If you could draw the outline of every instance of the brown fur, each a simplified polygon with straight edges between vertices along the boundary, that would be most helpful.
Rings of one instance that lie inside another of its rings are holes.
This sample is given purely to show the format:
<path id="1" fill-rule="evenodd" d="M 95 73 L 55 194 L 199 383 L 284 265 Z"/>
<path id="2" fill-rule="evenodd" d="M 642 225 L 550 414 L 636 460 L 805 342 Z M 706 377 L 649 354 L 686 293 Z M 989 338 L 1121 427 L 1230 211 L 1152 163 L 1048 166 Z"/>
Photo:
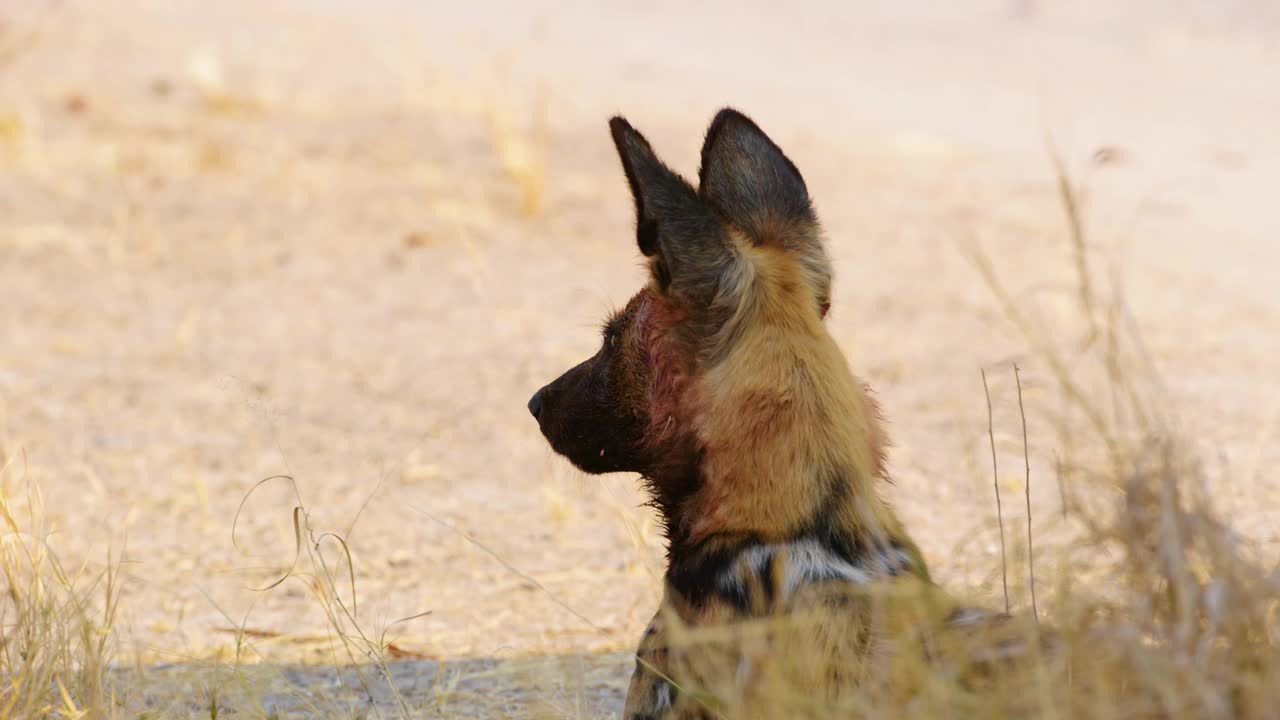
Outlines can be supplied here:
<path id="1" fill-rule="evenodd" d="M 694 538 L 725 531 L 757 531 L 767 538 L 780 537 L 812 516 L 827 498 L 827 478 L 846 477 L 849 491 L 836 514 L 849 532 L 874 534 L 879 541 L 901 533 L 900 523 L 875 491 L 875 482 L 883 476 L 882 444 L 884 435 L 862 384 L 853 375 L 818 314 L 803 266 L 781 249 L 757 248 L 740 243 L 741 285 L 730 291 L 743 299 L 722 334 L 735 334 L 735 342 L 722 361 L 704 371 L 685 409 L 706 450 L 702 487 L 678 522 L 688 523 Z"/>

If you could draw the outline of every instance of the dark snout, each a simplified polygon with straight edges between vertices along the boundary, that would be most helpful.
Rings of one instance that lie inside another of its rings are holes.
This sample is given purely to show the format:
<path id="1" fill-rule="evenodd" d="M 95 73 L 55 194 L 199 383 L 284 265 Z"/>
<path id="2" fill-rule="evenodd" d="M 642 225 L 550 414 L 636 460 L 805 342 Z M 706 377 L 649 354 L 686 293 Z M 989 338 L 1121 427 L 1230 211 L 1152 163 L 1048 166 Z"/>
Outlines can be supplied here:
<path id="1" fill-rule="evenodd" d="M 606 364 L 598 357 L 594 357 L 573 368 L 532 395 L 527 404 L 529 412 L 537 421 L 540 431 L 555 451 L 586 472 L 599 473 L 642 469 L 637 451 L 642 423 L 620 407 L 609 391 L 609 384 L 606 379 Z"/>
<path id="2" fill-rule="evenodd" d="M 532 416 L 537 420 L 540 416 L 543 404 L 543 397 L 545 388 L 543 388 L 533 394 L 529 401 L 527 406 Z"/>

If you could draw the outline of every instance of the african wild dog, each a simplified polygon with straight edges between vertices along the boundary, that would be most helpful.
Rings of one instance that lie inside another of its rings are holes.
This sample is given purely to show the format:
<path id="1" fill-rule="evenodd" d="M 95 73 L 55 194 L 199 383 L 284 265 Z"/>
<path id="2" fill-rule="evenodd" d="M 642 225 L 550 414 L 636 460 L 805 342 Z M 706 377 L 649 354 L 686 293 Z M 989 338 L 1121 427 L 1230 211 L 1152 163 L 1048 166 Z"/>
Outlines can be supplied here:
<path id="1" fill-rule="evenodd" d="M 645 138 L 620 116 L 610 120 L 611 131 L 635 202 L 638 247 L 647 260 L 650 281 L 606 323 L 598 352 L 537 392 L 527 404 L 552 448 L 588 473 L 640 472 L 664 524 L 669 547 L 663 606 L 643 639 L 626 705 L 626 718 L 697 717 L 710 712 L 702 699 L 677 690 L 694 686 L 722 694 L 742 693 L 768 661 L 769 649 L 753 652 L 740 640 L 717 674 L 713 663 L 697 663 L 672 642 L 673 626 L 714 626 L 820 608 L 835 610 L 797 641 L 830 657 L 830 666 L 806 671 L 815 693 L 856 682 L 862 667 L 842 652 L 868 657 L 878 630 L 868 616 L 867 586 L 929 586 L 925 562 L 876 486 L 885 478 L 884 437 L 876 405 L 823 324 L 831 299 L 831 267 L 805 183 L 796 167 L 749 117 L 728 108 L 716 115 L 704 140 L 696 188 L 661 162 Z"/>

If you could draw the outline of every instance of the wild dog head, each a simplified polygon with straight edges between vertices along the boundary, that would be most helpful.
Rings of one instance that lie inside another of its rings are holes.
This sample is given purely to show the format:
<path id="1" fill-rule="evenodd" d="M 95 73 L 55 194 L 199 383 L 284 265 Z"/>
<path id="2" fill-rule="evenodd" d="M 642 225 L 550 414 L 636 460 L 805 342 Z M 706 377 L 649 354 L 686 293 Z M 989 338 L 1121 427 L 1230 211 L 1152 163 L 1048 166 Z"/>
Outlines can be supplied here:
<path id="1" fill-rule="evenodd" d="M 703 144 L 697 188 L 662 163 L 647 140 L 624 119 L 616 116 L 609 124 L 636 207 L 636 240 L 649 269 L 649 281 L 622 310 L 607 320 L 598 352 L 534 394 L 528 406 L 552 447 L 586 472 L 634 471 L 644 475 L 671 533 L 690 540 L 721 532 L 746 532 L 762 538 L 790 533 L 814 520 L 821 508 L 858 506 L 855 495 L 880 473 L 880 441 L 873 407 L 822 323 L 830 304 L 832 272 L 806 185 L 796 166 L 753 121 L 728 108 L 713 120 Z"/>

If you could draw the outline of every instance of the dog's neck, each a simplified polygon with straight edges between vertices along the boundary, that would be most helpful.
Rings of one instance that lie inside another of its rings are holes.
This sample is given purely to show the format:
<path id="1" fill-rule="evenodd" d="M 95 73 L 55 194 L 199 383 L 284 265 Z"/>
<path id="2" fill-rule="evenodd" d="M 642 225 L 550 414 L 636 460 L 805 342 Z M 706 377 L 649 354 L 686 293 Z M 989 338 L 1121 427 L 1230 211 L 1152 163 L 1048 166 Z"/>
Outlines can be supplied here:
<path id="1" fill-rule="evenodd" d="M 670 460 L 644 476 L 668 540 L 668 583 L 692 602 L 706 590 L 707 584 L 745 552 L 773 553 L 772 549 L 801 543 L 812 546 L 850 567 L 893 565 L 896 569 L 928 579 L 924 560 L 888 504 L 879 495 L 875 487 L 884 477 L 880 430 L 875 405 L 859 384 L 856 393 L 868 426 L 854 425 L 865 449 L 835 454 L 847 462 L 812 462 L 817 450 L 805 445 L 790 450 L 794 462 L 777 462 L 785 451 L 776 440 L 787 436 L 788 432 L 761 438 L 758 444 L 728 458 L 716 456 L 726 451 L 713 444 L 696 444 L 693 437 L 685 438 L 689 446 L 667 456 Z M 781 431 L 787 413 L 779 410 L 771 416 Z M 816 431 L 807 434 L 822 442 L 827 433 Z M 754 416 L 769 418 L 768 411 Z"/>
<path id="2" fill-rule="evenodd" d="M 792 486 L 791 494 L 812 496 L 814 500 L 801 510 L 772 507 L 759 502 L 735 508 L 735 515 L 708 509 L 706 480 L 698 463 L 690 462 L 682 468 L 668 467 L 661 477 L 646 475 L 645 482 L 652 496 L 652 504 L 658 511 L 668 544 L 668 561 L 673 567 L 685 561 L 724 553 L 726 548 L 783 543 L 812 539 L 850 559 L 881 548 L 915 546 L 892 510 L 874 491 L 867 493 L 859 492 L 858 483 L 838 474 L 822 477 L 757 478 L 756 482 L 743 478 L 750 486 L 741 489 L 747 496 L 764 488 L 787 495 L 787 486 Z M 721 498 L 720 505 L 731 504 Z"/>
<path id="3" fill-rule="evenodd" d="M 885 478 L 884 441 L 878 409 L 830 335 L 802 274 L 788 263 L 770 263 L 767 252 L 748 266 L 758 270 L 743 274 L 742 287 L 723 290 L 736 308 L 715 335 L 701 340 L 703 351 L 691 365 L 658 374 L 677 378 L 663 411 L 654 415 L 670 432 L 655 436 L 663 439 L 663 460 L 647 475 L 656 505 L 664 517 L 673 563 L 727 537 L 768 544 L 812 537 L 840 551 L 911 544 L 894 512 L 877 491 Z M 658 356 L 669 359 L 659 332 Z"/>

